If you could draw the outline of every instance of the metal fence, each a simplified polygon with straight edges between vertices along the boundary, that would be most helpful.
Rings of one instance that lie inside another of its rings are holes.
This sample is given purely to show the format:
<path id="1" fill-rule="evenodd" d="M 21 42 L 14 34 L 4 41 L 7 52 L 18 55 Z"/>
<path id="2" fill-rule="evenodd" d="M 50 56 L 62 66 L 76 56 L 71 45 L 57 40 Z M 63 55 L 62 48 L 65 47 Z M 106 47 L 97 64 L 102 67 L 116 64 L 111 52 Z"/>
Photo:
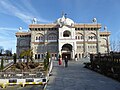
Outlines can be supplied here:
<path id="1" fill-rule="evenodd" d="M 109 75 L 116 78 L 120 79 L 120 53 L 116 53 L 102 54 L 98 53 L 100 54 L 91 54 L 90 57 L 90 63 L 91 61 L 90 65 L 91 69 L 95 70 L 106 75 Z"/>

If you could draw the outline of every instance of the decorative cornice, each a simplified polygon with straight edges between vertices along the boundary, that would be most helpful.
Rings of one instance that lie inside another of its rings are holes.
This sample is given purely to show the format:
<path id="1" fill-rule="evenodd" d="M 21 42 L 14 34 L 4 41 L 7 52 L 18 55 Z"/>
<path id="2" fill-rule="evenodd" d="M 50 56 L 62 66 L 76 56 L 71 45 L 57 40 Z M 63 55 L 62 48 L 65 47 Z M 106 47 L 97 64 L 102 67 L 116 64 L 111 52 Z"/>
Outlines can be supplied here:
<path id="1" fill-rule="evenodd" d="M 29 32 L 18 32 L 15 34 L 17 38 L 18 37 L 21 36 L 19 37 L 24 36 L 31 36 L 31 33 Z"/>
<path id="2" fill-rule="evenodd" d="M 44 45 L 49 44 L 57 44 L 57 42 L 31 42 L 35 45 L 46 44 Z"/>
<path id="3" fill-rule="evenodd" d="M 74 24 L 75 28 L 101 28 L 101 24 L 75 24 L 75 26 Z"/>
<path id="4" fill-rule="evenodd" d="M 108 36 L 112 34 L 109 32 L 103 31 L 105 32 L 100 32 L 100 35 L 107 35 Z"/>
<path id="5" fill-rule="evenodd" d="M 29 28 L 58 28 L 61 27 L 57 24 L 31 24 L 30 23 Z M 91 24 L 74 24 L 74 28 L 101 28 L 101 24 L 95 24 L 89 23 Z"/>
<path id="6" fill-rule="evenodd" d="M 43 42 L 31 42 L 35 45 L 40 44 L 46 44 Z"/>
<path id="7" fill-rule="evenodd" d="M 60 26 L 56 24 L 31 24 L 30 23 L 29 28 L 58 28 Z"/>

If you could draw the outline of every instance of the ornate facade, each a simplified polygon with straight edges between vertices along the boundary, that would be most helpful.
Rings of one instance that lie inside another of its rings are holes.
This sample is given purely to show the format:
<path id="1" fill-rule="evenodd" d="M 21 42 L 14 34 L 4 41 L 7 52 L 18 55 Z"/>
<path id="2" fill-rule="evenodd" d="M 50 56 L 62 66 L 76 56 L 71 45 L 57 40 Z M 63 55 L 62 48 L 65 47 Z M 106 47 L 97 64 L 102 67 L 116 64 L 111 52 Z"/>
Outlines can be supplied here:
<path id="1" fill-rule="evenodd" d="M 59 55 L 57 54 L 61 54 L 63 59 L 66 55 L 70 58 L 68 59 L 74 59 L 76 54 L 77 58 L 87 57 L 90 53 L 106 53 L 110 51 L 109 46 L 110 45 L 109 40 L 110 32 L 108 32 L 106 26 L 104 29 L 106 30 L 103 32 L 101 32 L 101 24 L 97 23 L 96 18 L 94 18 L 92 23 L 86 24 L 74 23 L 74 21 L 68 18 L 67 18 L 63 15 L 61 18 L 57 19 L 55 23 L 49 24 L 38 24 L 36 19 L 34 17 L 33 22 L 33 23 L 29 25 L 29 31 L 27 32 L 22 32 L 20 31 L 16 33 L 17 41 L 17 52 L 18 56 L 20 54 L 22 50 L 31 49 L 33 49 L 33 58 L 38 59 L 43 59 L 46 52 L 49 51 L 51 55 L 52 58 L 55 58 Z"/>

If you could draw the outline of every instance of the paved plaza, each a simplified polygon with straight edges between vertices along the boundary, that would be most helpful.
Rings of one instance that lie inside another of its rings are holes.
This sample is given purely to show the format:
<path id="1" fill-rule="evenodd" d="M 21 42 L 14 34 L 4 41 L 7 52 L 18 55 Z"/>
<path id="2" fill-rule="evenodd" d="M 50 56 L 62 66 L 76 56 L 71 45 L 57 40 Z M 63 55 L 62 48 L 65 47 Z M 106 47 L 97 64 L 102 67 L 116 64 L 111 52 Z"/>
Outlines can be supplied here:
<path id="1" fill-rule="evenodd" d="M 46 90 L 120 90 L 120 82 L 118 82 L 114 80 L 99 74 L 93 71 L 89 70 L 85 68 L 83 68 L 84 65 L 82 64 L 85 59 L 84 60 L 82 59 L 83 60 L 73 61 L 69 61 L 69 64 L 67 68 L 64 67 L 64 65 L 59 66 L 58 63 L 58 61 L 54 61 L 54 66 L 52 74 L 53 74 L 50 78 L 49 82 L 47 86 Z"/>

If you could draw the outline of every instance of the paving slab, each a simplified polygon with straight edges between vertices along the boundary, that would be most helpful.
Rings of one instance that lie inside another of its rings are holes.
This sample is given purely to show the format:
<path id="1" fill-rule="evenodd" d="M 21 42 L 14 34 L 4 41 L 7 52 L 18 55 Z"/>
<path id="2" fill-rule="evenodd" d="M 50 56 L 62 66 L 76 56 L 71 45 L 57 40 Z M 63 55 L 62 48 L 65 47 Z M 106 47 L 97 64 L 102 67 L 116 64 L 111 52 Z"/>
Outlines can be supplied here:
<path id="1" fill-rule="evenodd" d="M 54 64 L 54 67 L 52 73 L 54 75 L 50 76 L 50 79 L 46 88 L 46 90 L 120 90 L 120 82 L 116 81 L 112 79 L 97 73 L 93 71 L 89 70 L 85 68 L 83 68 L 83 63 L 85 59 L 80 59 L 82 60 L 74 61 L 69 61 L 68 66 L 67 68 L 64 67 L 64 63 L 60 66 L 59 64 L 58 66 L 58 61 L 54 61 L 53 66 Z"/>

